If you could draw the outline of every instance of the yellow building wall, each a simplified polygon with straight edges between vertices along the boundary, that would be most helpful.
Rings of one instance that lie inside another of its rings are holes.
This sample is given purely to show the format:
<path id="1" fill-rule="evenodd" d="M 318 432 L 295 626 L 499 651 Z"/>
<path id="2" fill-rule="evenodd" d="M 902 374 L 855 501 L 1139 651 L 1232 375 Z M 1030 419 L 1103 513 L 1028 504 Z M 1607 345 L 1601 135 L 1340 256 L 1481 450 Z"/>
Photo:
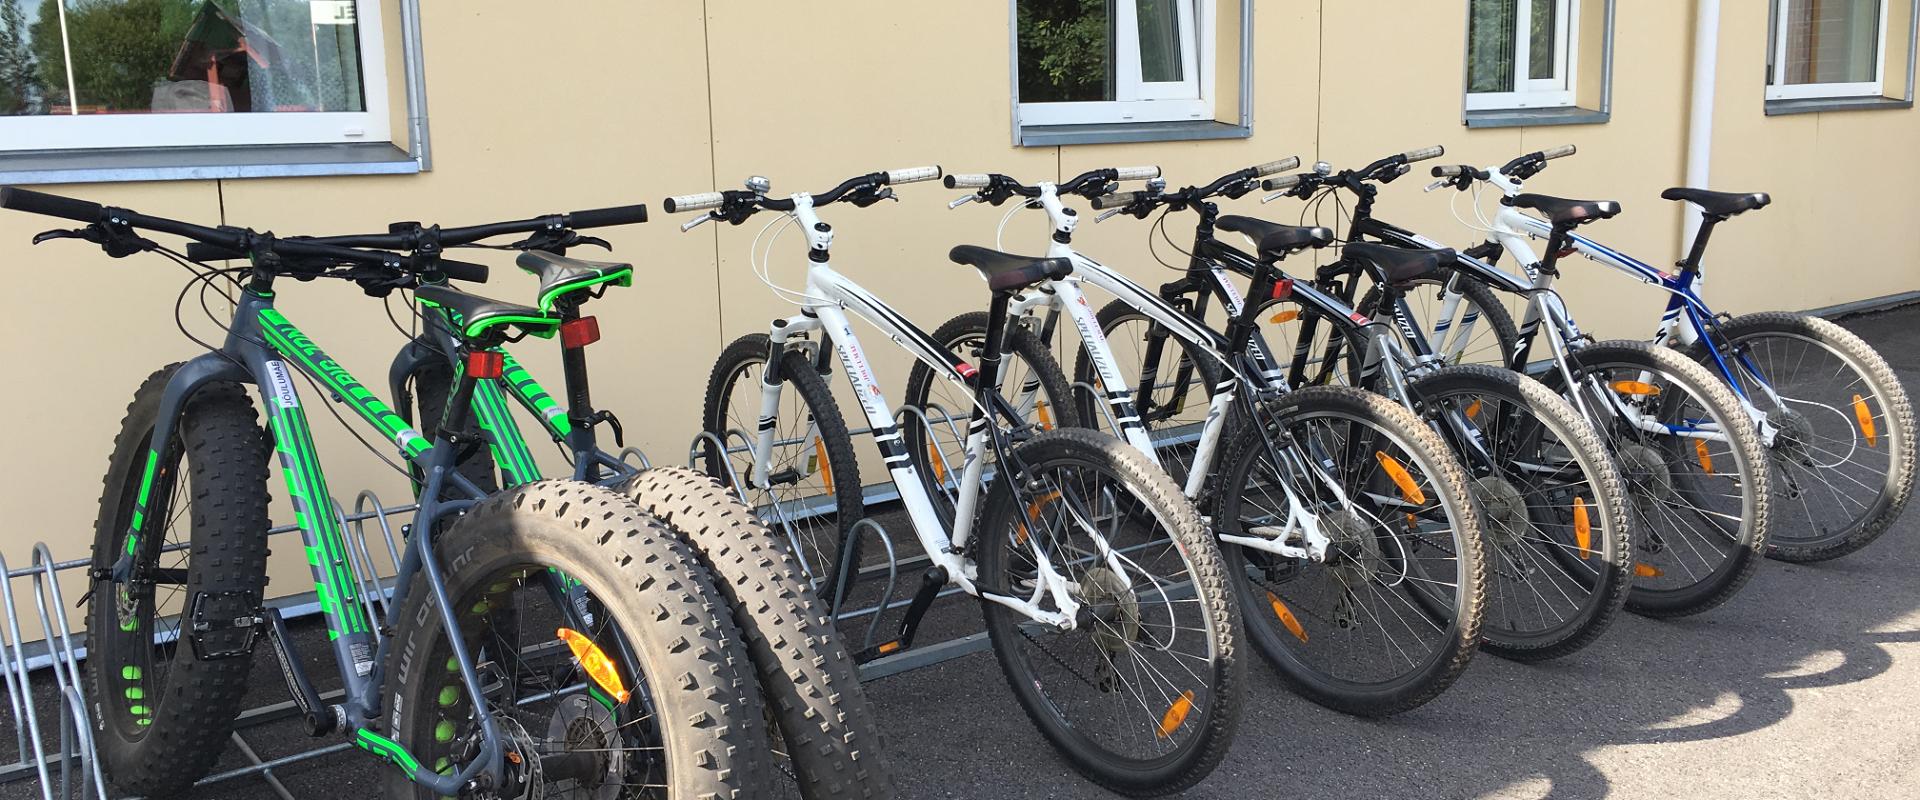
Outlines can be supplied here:
<path id="1" fill-rule="evenodd" d="M 655 222 L 605 233 L 637 268 L 635 285 L 593 305 L 606 339 L 591 349 L 597 404 L 615 411 L 657 464 L 683 462 L 712 360 L 725 343 L 791 313 L 750 272 L 746 251 L 762 220 L 683 233 L 657 205 L 661 196 L 737 186 L 750 174 L 770 177 L 776 193 L 824 189 L 854 173 L 937 162 L 950 171 L 1001 171 L 1031 180 L 1065 178 L 1092 167 L 1160 163 L 1174 187 L 1292 154 L 1345 167 L 1428 144 L 1446 144 L 1444 163 L 1498 164 L 1517 154 L 1571 142 L 1580 148 L 1529 185 L 1542 193 L 1622 200 L 1627 213 L 1589 231 L 1659 267 L 1680 255 L 1681 208 L 1656 196 L 1683 179 L 1694 4 L 1664 0 L 1618 0 L 1611 120 L 1608 124 L 1467 130 L 1461 122 L 1466 2 L 1262 0 L 1254 11 L 1251 139 L 1022 149 L 1011 144 L 1009 14 L 1006 3 L 573 1 L 566 24 L 532 25 L 524 2 L 465 0 L 422 4 L 434 171 L 415 176 L 193 181 L 38 188 L 184 219 L 311 234 L 375 230 L 398 218 L 457 224 L 635 202 L 652 205 Z M 1776 205 L 1722 226 L 1709 255 L 1707 297 L 1720 310 L 1799 309 L 1920 289 L 1920 240 L 1910 234 L 1920 167 L 1920 115 L 1903 109 L 1766 117 L 1762 112 L 1766 3 L 1723 3 L 1712 179 L 1718 188 L 1772 191 Z M 132 388 L 155 367 L 200 352 L 173 331 L 171 300 L 187 276 L 156 257 L 115 261 L 75 243 L 26 244 L 50 219 L 0 213 L 0 258 L 13 277 L 12 333 L 0 344 L 16 386 L 0 406 L 12 422 L 0 466 L 0 551 L 22 562 L 32 541 L 47 540 L 62 559 L 86 554 L 106 453 Z M 928 182 L 900 188 L 902 203 L 825 211 L 836 228 L 835 265 L 930 330 L 951 315 L 985 306 L 980 280 L 944 256 L 953 243 L 991 244 L 999 213 L 975 205 L 947 211 L 953 193 Z M 382 308 L 349 285 L 285 283 L 282 308 L 319 343 L 384 395 L 385 369 L 401 340 Z M 1581 323 L 1600 336 L 1647 336 L 1661 296 L 1585 262 L 1572 262 L 1561 285 Z M 1379 215 L 1457 246 L 1476 243 L 1466 196 L 1423 192 L 1424 168 L 1382 190 Z M 397 503 L 407 484 L 319 414 L 316 426 L 333 490 L 344 504 L 366 487 Z M 1122 217 L 1094 226 L 1089 213 L 1077 246 L 1155 285 L 1171 275 L 1146 256 L 1147 224 Z M 286 595 L 310 588 L 293 539 L 278 542 L 272 591 Z M 502 254 L 480 254 L 496 271 L 482 294 L 527 301 L 532 288 Z M 882 337 L 865 336 L 884 389 L 897 399 L 908 365 Z M 770 263 L 776 281 L 797 287 L 804 276 L 801 238 L 789 232 Z M 553 349 L 535 341 L 515 351 L 557 392 L 560 378 Z M 1044 223 L 1030 218 L 1008 228 L 1007 250 L 1041 253 Z M 1232 211 L 1296 220 L 1298 200 L 1260 206 L 1255 195 L 1229 205 Z M 398 19 L 388 20 L 390 71 L 399 87 Z M 884 475 L 868 449 L 862 472 L 869 483 Z M 535 449 L 553 473 L 564 468 L 552 448 Z M 191 310 L 187 324 L 205 338 L 214 331 Z"/>

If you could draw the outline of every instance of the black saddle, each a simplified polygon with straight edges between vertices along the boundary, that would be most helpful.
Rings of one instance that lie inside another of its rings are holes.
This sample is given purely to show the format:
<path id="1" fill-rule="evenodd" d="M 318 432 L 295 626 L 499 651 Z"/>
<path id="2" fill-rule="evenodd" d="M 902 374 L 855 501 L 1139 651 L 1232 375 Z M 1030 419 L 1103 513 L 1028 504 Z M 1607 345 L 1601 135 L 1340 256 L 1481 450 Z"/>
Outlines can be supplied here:
<path id="1" fill-rule="evenodd" d="M 538 308 L 544 311 L 552 309 L 554 301 L 567 293 L 603 284 L 630 286 L 632 281 L 632 266 L 626 263 L 586 261 L 539 251 L 527 251 L 520 254 L 515 263 L 522 269 L 539 277 Z"/>
<path id="2" fill-rule="evenodd" d="M 1457 255 L 1455 249 L 1417 249 L 1372 242 L 1350 242 L 1344 246 L 1344 254 L 1372 266 L 1378 281 L 1391 285 L 1404 283 L 1432 273 L 1442 266 L 1453 262 Z"/>
<path id="3" fill-rule="evenodd" d="M 1685 187 L 1675 187 L 1664 190 L 1660 196 L 1664 199 L 1690 202 L 1700 207 L 1706 215 L 1721 217 L 1730 217 L 1746 211 L 1762 208 L 1770 204 L 1771 198 L 1767 193 L 1732 193 Z"/>
<path id="4" fill-rule="evenodd" d="M 953 247 L 948 256 L 954 263 L 972 266 L 980 271 L 993 291 L 1013 291 L 1044 280 L 1065 278 L 1073 270 L 1069 259 L 1020 256 L 971 245 L 961 245 Z"/>
<path id="5" fill-rule="evenodd" d="M 1245 234 L 1255 240 L 1262 257 L 1277 260 L 1297 251 L 1326 246 L 1334 240 L 1334 234 L 1330 229 L 1316 226 L 1300 226 L 1281 224 L 1244 216 L 1231 215 L 1219 217 L 1214 226 L 1220 230 Z"/>
<path id="6" fill-rule="evenodd" d="M 1575 200 L 1530 193 L 1517 195 L 1502 200 L 1505 204 L 1514 207 L 1539 211 L 1556 225 L 1575 226 L 1616 216 L 1622 209 L 1616 201 Z"/>
<path id="7" fill-rule="evenodd" d="M 505 326 L 515 326 L 525 334 L 544 338 L 551 337 L 563 321 L 536 308 L 502 302 L 442 286 L 423 285 L 415 288 L 415 297 L 423 305 L 440 308 L 449 313 L 463 336 L 468 339 L 476 339 Z"/>

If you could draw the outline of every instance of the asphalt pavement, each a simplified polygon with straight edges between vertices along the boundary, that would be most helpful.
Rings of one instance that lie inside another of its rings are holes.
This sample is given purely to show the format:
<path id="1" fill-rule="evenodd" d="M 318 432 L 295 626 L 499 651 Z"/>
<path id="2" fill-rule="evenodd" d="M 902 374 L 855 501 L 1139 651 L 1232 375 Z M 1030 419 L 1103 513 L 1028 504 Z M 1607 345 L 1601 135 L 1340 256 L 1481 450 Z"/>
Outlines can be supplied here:
<path id="1" fill-rule="evenodd" d="M 1234 748 L 1218 772 L 1183 797 L 1288 798 L 1375 797 L 1432 798 L 1879 798 L 1920 796 L 1920 583 L 1920 514 L 1910 511 L 1877 544 L 1848 558 L 1811 567 L 1769 562 L 1733 602 L 1701 616 L 1666 622 L 1624 616 L 1597 644 L 1568 658 L 1543 665 L 1521 665 L 1482 655 L 1450 691 L 1421 709 L 1386 720 L 1360 720 L 1328 711 L 1290 695 L 1256 659 Z M 884 722 L 904 798 L 1110 798 L 1067 768 L 1023 717 L 991 655 L 981 653 L 866 684 Z M 376 794 L 378 765 L 356 750 L 278 768 L 274 773 L 295 798 L 358 798 Z M 1913 395 L 1920 395 L 1920 306 L 1843 320 L 1887 356 Z M 245 729 L 247 742 L 265 759 L 315 746 L 287 721 Z M 286 698 L 270 655 L 262 646 L 254 673 L 254 701 L 267 704 Z M 194 798 L 272 797 L 261 778 L 248 777 L 204 787 Z M 935 631 L 964 632 L 978 621 L 972 606 L 948 601 L 935 609 Z M 0 798 L 37 796 L 32 781 L 0 785 Z M 220 768 L 246 763 L 231 746 Z M 310 624 L 298 636 L 318 640 Z"/>

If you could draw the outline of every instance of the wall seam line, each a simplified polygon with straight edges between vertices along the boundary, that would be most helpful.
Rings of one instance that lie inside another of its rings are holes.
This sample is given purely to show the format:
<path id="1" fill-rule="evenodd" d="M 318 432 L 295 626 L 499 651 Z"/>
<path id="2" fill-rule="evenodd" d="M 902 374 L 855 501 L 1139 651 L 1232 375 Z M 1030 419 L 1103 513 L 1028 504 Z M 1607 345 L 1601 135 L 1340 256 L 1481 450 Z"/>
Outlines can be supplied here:
<path id="1" fill-rule="evenodd" d="M 710 184 L 715 190 L 719 189 L 717 157 L 717 138 L 714 119 L 713 78 L 710 37 L 710 15 L 706 0 L 702 0 L 702 29 L 703 59 L 705 67 L 706 107 L 709 136 L 709 162 Z M 709 230 L 713 243 L 713 284 L 716 307 L 717 343 L 724 343 L 726 330 L 719 225 L 713 225 Z"/>

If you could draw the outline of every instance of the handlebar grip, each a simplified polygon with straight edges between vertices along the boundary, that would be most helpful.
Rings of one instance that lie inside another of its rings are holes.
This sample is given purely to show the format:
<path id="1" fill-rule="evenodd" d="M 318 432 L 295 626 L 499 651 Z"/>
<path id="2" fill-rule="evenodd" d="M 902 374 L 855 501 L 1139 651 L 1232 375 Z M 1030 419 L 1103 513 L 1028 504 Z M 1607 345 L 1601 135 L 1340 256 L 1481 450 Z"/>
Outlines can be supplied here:
<path id="1" fill-rule="evenodd" d="M 1290 189 L 1299 184 L 1301 180 L 1300 175 L 1289 175 L 1274 179 L 1269 179 L 1262 182 L 1262 189 L 1268 191 L 1280 191 Z"/>
<path id="2" fill-rule="evenodd" d="M 1143 192 L 1125 192 L 1095 197 L 1092 201 L 1092 206 L 1097 210 L 1122 207 L 1132 204 L 1144 196 Z"/>
<path id="3" fill-rule="evenodd" d="M 1402 154 L 1403 159 L 1410 163 L 1435 158 L 1444 155 L 1445 151 L 1444 147 L 1438 145 L 1409 151 Z"/>
<path id="4" fill-rule="evenodd" d="M 1151 180 L 1162 176 L 1162 169 L 1157 166 L 1138 166 L 1134 167 L 1124 167 L 1116 169 L 1116 181 L 1130 181 Z"/>
<path id="5" fill-rule="evenodd" d="M 67 219 L 85 223 L 99 222 L 103 214 L 103 207 L 96 203 L 14 187 L 0 187 L 0 207 Z"/>
<path id="6" fill-rule="evenodd" d="M 1577 152 L 1576 146 L 1572 145 L 1562 145 L 1542 151 L 1542 156 L 1544 160 L 1551 160 L 1573 155 Z"/>
<path id="7" fill-rule="evenodd" d="M 488 266 L 481 264 L 446 259 L 442 258 L 437 261 L 437 269 L 449 279 L 472 283 L 487 283 L 490 271 Z"/>
<path id="8" fill-rule="evenodd" d="M 669 197 L 664 200 L 662 205 L 668 213 L 679 213 L 706 210 L 721 207 L 725 201 L 724 195 L 718 192 L 707 192 L 680 196 Z"/>
<path id="9" fill-rule="evenodd" d="M 991 177 L 986 174 L 979 174 L 964 173 L 947 175 L 944 180 L 945 187 L 950 189 L 967 188 L 983 188 L 991 185 Z"/>
<path id="10" fill-rule="evenodd" d="M 1462 165 L 1442 165 L 1433 167 L 1430 174 L 1434 177 L 1457 177 L 1462 174 L 1466 168 Z"/>
<path id="11" fill-rule="evenodd" d="M 185 248 L 185 254 L 189 261 L 199 262 L 247 259 L 249 254 L 241 251 L 216 245 L 198 242 L 188 242 Z"/>
<path id="12" fill-rule="evenodd" d="M 942 171 L 940 167 L 936 165 L 920 167 L 890 170 L 886 172 L 887 184 L 893 185 L 937 179 L 941 177 Z"/>
<path id="13" fill-rule="evenodd" d="M 1256 177 L 1263 177 L 1299 167 L 1300 159 L 1296 156 L 1290 156 L 1286 158 L 1258 165 L 1253 167 Z"/>
<path id="14" fill-rule="evenodd" d="M 565 215 L 566 225 L 575 228 L 590 228 L 644 223 L 648 219 L 646 207 L 643 203 L 625 206 L 578 211 Z"/>

